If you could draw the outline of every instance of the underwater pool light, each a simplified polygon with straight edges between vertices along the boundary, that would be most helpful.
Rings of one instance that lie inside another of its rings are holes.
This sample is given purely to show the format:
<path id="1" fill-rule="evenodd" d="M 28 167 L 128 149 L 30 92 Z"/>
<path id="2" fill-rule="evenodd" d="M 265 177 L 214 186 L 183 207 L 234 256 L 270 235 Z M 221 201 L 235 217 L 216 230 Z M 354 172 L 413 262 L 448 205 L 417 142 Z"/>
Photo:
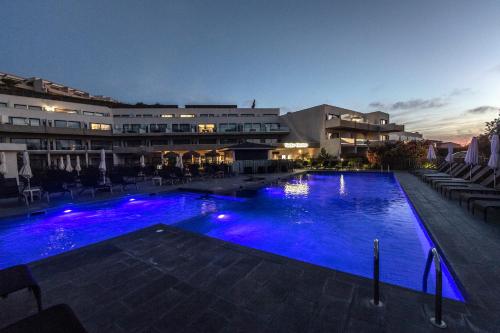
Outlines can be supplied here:
<path id="1" fill-rule="evenodd" d="M 62 212 L 67 213 L 69 213 L 73 211 L 71 209 L 67 209 Z"/>

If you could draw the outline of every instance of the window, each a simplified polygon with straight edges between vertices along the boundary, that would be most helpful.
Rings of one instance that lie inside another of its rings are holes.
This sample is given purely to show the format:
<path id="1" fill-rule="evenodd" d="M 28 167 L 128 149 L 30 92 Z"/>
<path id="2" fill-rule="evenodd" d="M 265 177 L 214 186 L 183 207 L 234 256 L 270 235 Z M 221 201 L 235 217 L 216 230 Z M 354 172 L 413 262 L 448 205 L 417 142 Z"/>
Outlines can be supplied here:
<path id="1" fill-rule="evenodd" d="M 144 124 L 123 124 L 123 132 L 126 133 L 147 133 L 148 131 L 148 125 Z"/>
<path id="2" fill-rule="evenodd" d="M 277 114 L 263 114 L 263 116 L 277 116 Z"/>
<path id="3" fill-rule="evenodd" d="M 111 125 L 107 124 L 95 123 L 90 123 L 90 129 L 95 130 L 104 130 L 108 131 L 111 130 Z"/>
<path id="4" fill-rule="evenodd" d="M 44 150 L 47 148 L 46 145 L 46 140 L 39 139 L 35 138 L 12 138 L 10 143 L 21 144 L 26 144 L 28 150 Z"/>
<path id="5" fill-rule="evenodd" d="M 28 105 L 28 109 L 31 110 L 39 111 L 43 111 L 43 108 L 40 106 L 38 106 Z"/>
<path id="6" fill-rule="evenodd" d="M 9 105 L 5 102 L 0 102 L 0 107 L 6 107 Z"/>
<path id="7" fill-rule="evenodd" d="M 14 104 L 14 108 L 21 109 L 27 109 L 27 105 L 21 104 Z"/>
<path id="8" fill-rule="evenodd" d="M 32 126 L 40 126 L 40 119 L 36 118 L 29 118 L 29 125 Z"/>
<path id="9" fill-rule="evenodd" d="M 143 114 L 142 117 L 145 118 L 152 118 L 152 114 Z"/>
<path id="10" fill-rule="evenodd" d="M 172 118 L 175 116 L 172 114 L 162 114 L 161 117 L 164 118 Z"/>
<path id="11" fill-rule="evenodd" d="M 199 144 L 215 144 L 217 143 L 217 139 L 215 138 L 199 138 Z"/>
<path id="12" fill-rule="evenodd" d="M 253 117 L 256 115 L 252 114 L 241 114 L 242 117 Z"/>
<path id="13" fill-rule="evenodd" d="M 266 123 L 265 125 L 264 123 L 265 129 L 265 131 L 276 131 L 280 129 L 280 124 L 278 123 Z"/>
<path id="14" fill-rule="evenodd" d="M 232 138 L 221 138 L 220 140 L 220 144 L 236 144 L 238 143 L 238 139 Z"/>
<path id="15" fill-rule="evenodd" d="M 189 124 L 173 124 L 172 127 L 172 131 L 175 132 L 191 132 L 191 125 Z"/>
<path id="16" fill-rule="evenodd" d="M 203 117 L 213 117 L 216 115 L 212 114 L 201 114 L 198 116 Z"/>
<path id="17" fill-rule="evenodd" d="M 229 114 L 226 116 L 231 117 L 237 117 L 240 115 L 236 114 Z"/>
<path id="18" fill-rule="evenodd" d="M 380 122 L 380 124 L 384 125 L 388 123 L 388 120 L 386 119 L 381 119 Z"/>
<path id="19" fill-rule="evenodd" d="M 196 116 L 193 114 L 182 114 L 181 113 L 180 118 L 192 118 Z"/>
<path id="20" fill-rule="evenodd" d="M 54 123 L 54 127 L 65 128 L 81 128 L 81 126 L 80 122 L 72 121 L 59 120 L 55 120 Z"/>
<path id="21" fill-rule="evenodd" d="M 100 112 L 84 111 L 83 110 L 83 115 L 88 116 L 101 116 L 99 117 L 105 116 L 105 114 Z"/>
<path id="22" fill-rule="evenodd" d="M 215 128 L 215 124 L 199 124 L 198 127 L 198 132 L 201 133 L 211 133 L 216 132 Z"/>
<path id="23" fill-rule="evenodd" d="M 169 145 L 170 144 L 168 139 L 164 139 L 160 140 L 151 140 L 151 144 L 152 146 L 156 146 Z"/>
<path id="24" fill-rule="evenodd" d="M 219 124 L 220 133 L 221 132 L 236 132 L 238 131 L 238 127 L 236 123 L 228 123 L 224 124 Z"/>
<path id="25" fill-rule="evenodd" d="M 174 145 L 177 144 L 191 144 L 191 140 L 188 138 L 176 138 L 172 140 Z"/>
<path id="26" fill-rule="evenodd" d="M 245 123 L 244 126 L 244 131 L 247 132 L 252 132 L 261 131 L 261 124 L 259 123 Z"/>
<path id="27" fill-rule="evenodd" d="M 62 140 L 56 139 L 55 142 L 56 150 L 79 150 L 84 149 L 82 146 L 82 141 L 80 140 L 69 140 L 71 139 L 66 140 Z"/>
<path id="28" fill-rule="evenodd" d="M 125 141 L 126 148 L 127 147 L 139 147 L 143 145 L 143 142 L 140 140 L 129 140 Z"/>
<path id="29" fill-rule="evenodd" d="M 69 109 L 55 108 L 54 110 L 55 112 L 66 113 L 75 114 L 79 112 L 76 110 Z"/>
<path id="30" fill-rule="evenodd" d="M 111 150 L 113 145 L 111 141 L 99 140 L 91 140 L 91 149 L 96 150 L 104 149 L 107 150 Z"/>
<path id="31" fill-rule="evenodd" d="M 153 133 L 164 133 L 168 132 L 168 124 L 151 124 L 150 127 L 150 132 Z"/>

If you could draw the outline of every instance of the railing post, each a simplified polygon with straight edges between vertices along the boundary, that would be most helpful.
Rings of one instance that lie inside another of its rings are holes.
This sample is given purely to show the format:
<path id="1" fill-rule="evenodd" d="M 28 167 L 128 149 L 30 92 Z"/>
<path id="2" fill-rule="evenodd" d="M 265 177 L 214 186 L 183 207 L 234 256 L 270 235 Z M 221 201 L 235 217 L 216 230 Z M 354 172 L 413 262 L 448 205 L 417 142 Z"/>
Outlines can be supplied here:
<path id="1" fill-rule="evenodd" d="M 447 324 L 442 320 L 442 273 L 441 260 L 438 253 L 436 248 L 432 248 L 429 252 L 424 272 L 423 291 L 426 292 L 427 290 L 427 282 L 428 276 L 432 262 L 434 259 L 436 280 L 435 295 L 435 310 L 434 317 L 430 317 L 430 322 L 435 326 L 439 328 L 446 328 Z"/>
<path id="2" fill-rule="evenodd" d="M 377 307 L 379 307 L 383 305 L 381 301 L 380 300 L 380 290 L 379 281 L 380 277 L 379 273 L 380 269 L 379 258 L 379 243 L 378 239 L 374 239 L 374 260 L 373 281 L 373 299 L 371 300 L 371 304 Z"/>

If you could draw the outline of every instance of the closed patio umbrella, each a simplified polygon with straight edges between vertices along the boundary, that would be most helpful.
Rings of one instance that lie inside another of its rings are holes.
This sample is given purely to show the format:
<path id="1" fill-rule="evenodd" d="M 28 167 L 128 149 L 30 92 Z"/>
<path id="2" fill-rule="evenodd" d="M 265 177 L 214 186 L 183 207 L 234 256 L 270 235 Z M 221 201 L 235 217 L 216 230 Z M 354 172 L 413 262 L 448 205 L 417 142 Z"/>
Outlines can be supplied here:
<path id="1" fill-rule="evenodd" d="M 446 162 L 449 163 L 450 167 L 450 171 L 451 173 L 452 164 L 454 159 L 453 154 L 453 146 L 450 142 L 450 144 L 448 144 L 448 151 L 447 155 L 445 159 Z"/>
<path id="2" fill-rule="evenodd" d="M 76 170 L 78 175 L 79 175 L 79 173 L 82 169 L 81 170 L 80 159 L 79 155 L 77 155 L 76 158 L 75 172 Z"/>
<path id="3" fill-rule="evenodd" d="M 494 187 L 496 187 L 496 172 L 500 167 L 500 148 L 499 135 L 496 134 L 491 137 L 491 154 L 488 162 L 488 166 L 494 171 Z"/>
<path id="4" fill-rule="evenodd" d="M 428 148 L 427 156 L 427 160 L 432 161 L 437 159 L 436 153 L 435 152 L 434 147 L 431 143 Z"/>
<path id="5" fill-rule="evenodd" d="M 106 166 L 105 156 L 106 158 L 105 150 L 103 149 L 101 149 L 100 155 L 100 159 L 99 170 L 102 172 L 103 176 L 103 181 L 104 183 L 106 182 L 105 178 Z"/>
<path id="6" fill-rule="evenodd" d="M 65 170 L 65 168 L 64 161 L 62 156 L 60 156 L 59 163 L 58 167 L 59 167 L 60 170 Z"/>
<path id="7" fill-rule="evenodd" d="M 23 151 L 23 156 L 22 160 L 23 164 L 19 172 L 19 175 L 27 179 L 28 181 L 28 189 L 30 189 L 30 178 L 34 177 L 33 176 L 32 171 L 30 166 L 30 162 L 29 155 L 27 151 L 25 151 L 24 153 Z"/>
<path id="8" fill-rule="evenodd" d="M 479 160 L 478 149 L 478 142 L 476 137 L 473 137 L 466 153 L 465 159 L 464 160 L 467 165 L 470 165 L 470 180 L 472 177 L 472 168 L 473 166 L 478 164 Z"/>
<path id="9" fill-rule="evenodd" d="M 182 158 L 179 156 L 177 156 L 176 161 L 176 167 L 182 169 L 183 169 L 183 165 Z"/>
<path id="10" fill-rule="evenodd" d="M 145 160 L 144 155 L 141 155 L 140 160 L 140 166 L 141 168 L 145 168 Z"/>
<path id="11" fill-rule="evenodd" d="M 69 155 L 66 155 L 66 168 L 65 168 L 67 172 L 72 172 L 73 170 L 73 168 L 71 164 L 71 160 Z"/>
<path id="12" fill-rule="evenodd" d="M 8 174 L 7 173 L 7 169 L 6 158 L 5 152 L 1 152 L 0 155 L 0 173 L 4 175 Z"/>

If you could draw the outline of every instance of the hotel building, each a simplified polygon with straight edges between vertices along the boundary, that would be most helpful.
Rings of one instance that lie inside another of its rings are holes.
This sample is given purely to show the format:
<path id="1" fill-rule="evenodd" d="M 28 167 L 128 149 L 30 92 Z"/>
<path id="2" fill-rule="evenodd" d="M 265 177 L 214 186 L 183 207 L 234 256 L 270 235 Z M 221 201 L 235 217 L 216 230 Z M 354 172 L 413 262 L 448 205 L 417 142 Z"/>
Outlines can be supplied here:
<path id="1" fill-rule="evenodd" d="M 0 143 L 25 144 L 30 153 L 31 163 L 34 168 L 43 168 L 61 156 L 71 156 L 80 155 L 83 164 L 98 165 L 100 149 L 105 149 L 110 164 L 121 165 L 137 164 L 140 155 L 144 155 L 148 163 L 159 163 L 164 153 L 171 151 L 181 154 L 190 151 L 197 151 L 202 157 L 209 152 L 218 151 L 218 160 L 231 162 L 234 157 L 225 148 L 245 142 L 275 147 L 269 151 L 268 159 L 294 159 L 305 155 L 316 156 L 323 147 L 331 155 L 339 157 L 364 153 L 369 144 L 388 140 L 391 133 L 404 131 L 404 126 L 389 123 L 389 114 L 381 112 L 363 113 L 327 105 L 322 105 L 281 115 L 279 108 L 240 108 L 235 105 L 165 105 L 125 104 L 105 96 L 93 96 L 86 92 L 39 78 L 26 78 L 0 73 Z"/>

